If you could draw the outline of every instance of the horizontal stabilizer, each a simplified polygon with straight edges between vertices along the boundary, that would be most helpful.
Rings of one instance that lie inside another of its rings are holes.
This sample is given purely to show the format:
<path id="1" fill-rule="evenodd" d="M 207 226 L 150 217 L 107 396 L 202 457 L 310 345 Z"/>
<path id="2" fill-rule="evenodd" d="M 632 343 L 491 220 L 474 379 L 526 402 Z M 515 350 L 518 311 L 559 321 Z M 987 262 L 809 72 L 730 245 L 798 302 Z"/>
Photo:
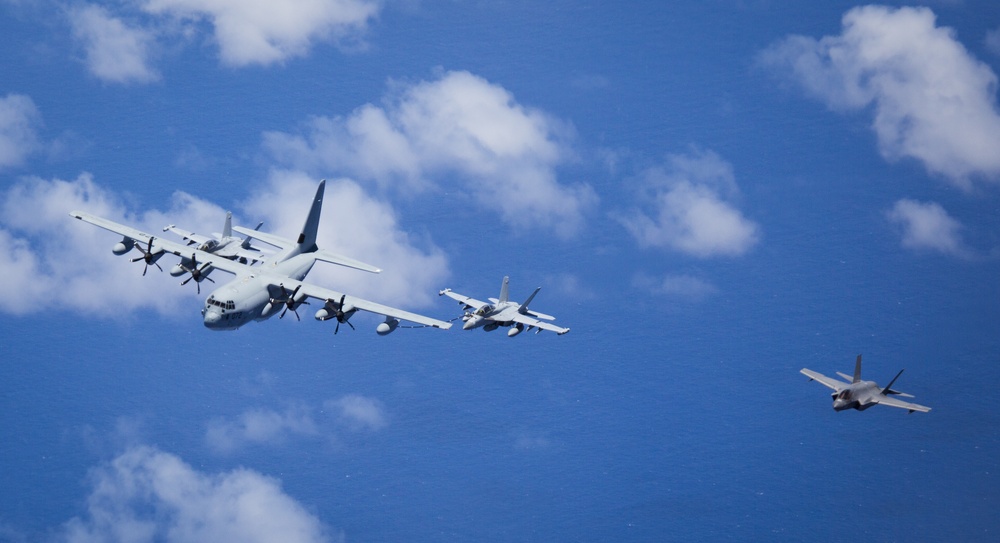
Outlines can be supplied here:
<path id="1" fill-rule="evenodd" d="M 379 273 L 382 271 L 378 267 L 328 251 L 322 249 L 313 253 L 317 260 L 352 268 L 372 273 Z"/>

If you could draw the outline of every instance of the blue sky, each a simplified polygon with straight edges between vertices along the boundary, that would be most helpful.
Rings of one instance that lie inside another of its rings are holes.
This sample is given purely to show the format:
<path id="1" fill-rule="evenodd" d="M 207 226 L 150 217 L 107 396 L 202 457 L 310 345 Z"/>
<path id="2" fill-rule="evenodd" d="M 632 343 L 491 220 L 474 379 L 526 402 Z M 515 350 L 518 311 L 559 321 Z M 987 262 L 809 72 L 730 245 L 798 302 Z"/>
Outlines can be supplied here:
<path id="1" fill-rule="evenodd" d="M 1000 185 L 1000 9 L 985 0 L 876 5 L 835 2 L 681 2 L 677 3 L 449 2 L 157 0 L 105 3 L 0 1 L 4 46 L 0 48 L 0 348 L 0 541 L 507 541 L 996 540 L 1000 457 Z M 228 209 L 238 222 L 282 235 L 297 233 L 318 180 L 328 179 L 319 245 L 381 267 L 379 276 L 318 264 L 309 281 L 444 320 L 460 316 L 460 307 L 434 294 L 446 287 L 480 298 L 495 296 L 506 274 L 515 299 L 543 286 L 533 305 L 573 331 L 565 336 L 401 329 L 384 338 L 373 334 L 377 319 L 360 315 L 335 337 L 331 322 L 276 320 L 221 334 L 203 328 L 195 288 L 112 255 L 113 235 L 68 218 L 76 208 L 156 233 L 169 223 L 201 232 L 218 232 Z M 826 390 L 797 371 L 848 372 L 857 353 L 865 353 L 864 375 L 882 384 L 906 367 L 896 386 L 934 409 L 926 415 L 890 409 L 834 413 Z"/>

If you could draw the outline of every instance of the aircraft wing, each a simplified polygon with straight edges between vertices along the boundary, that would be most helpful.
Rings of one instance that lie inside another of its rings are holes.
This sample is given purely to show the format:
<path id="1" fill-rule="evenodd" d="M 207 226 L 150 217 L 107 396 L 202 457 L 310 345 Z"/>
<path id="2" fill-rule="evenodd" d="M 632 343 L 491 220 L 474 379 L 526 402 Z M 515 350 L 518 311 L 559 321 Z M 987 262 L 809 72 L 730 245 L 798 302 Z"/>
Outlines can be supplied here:
<path id="1" fill-rule="evenodd" d="M 843 382 L 823 375 L 811 370 L 803 368 L 799 371 L 811 379 L 819 382 L 825 386 L 839 392 L 841 390 L 850 385 L 850 383 Z"/>
<path id="2" fill-rule="evenodd" d="M 474 298 L 455 293 L 450 289 L 445 289 L 440 291 L 439 290 L 439 295 L 445 295 L 455 300 L 464 305 L 466 309 L 477 309 L 487 304 L 487 303 Z"/>
<path id="3" fill-rule="evenodd" d="M 186 241 L 192 242 L 189 244 L 196 244 L 200 245 L 208 241 L 213 238 L 189 231 L 180 229 L 173 225 L 168 225 L 163 231 L 170 231 L 182 237 Z"/>
<path id="4" fill-rule="evenodd" d="M 570 332 L 570 328 L 565 328 L 559 327 L 547 322 L 540 321 L 530 316 L 514 312 L 512 319 L 513 321 L 544 330 L 552 331 L 560 335 Z"/>
<path id="5" fill-rule="evenodd" d="M 889 396 L 881 395 L 873 400 L 880 405 L 884 405 L 906 409 L 911 412 L 915 411 L 926 412 L 930 411 L 931 408 L 917 404 L 906 402 Z"/>
<path id="6" fill-rule="evenodd" d="M 344 306 L 350 306 L 356 309 L 378 314 L 397 319 L 408 321 L 427 326 L 444 329 L 449 329 L 453 323 L 443 321 L 373 302 L 315 285 L 290 278 L 275 279 L 288 290 L 299 289 L 305 296 L 323 301 L 329 301 L 339 304 L 343 298 Z"/>
<path id="7" fill-rule="evenodd" d="M 295 241 L 268 233 L 238 226 L 232 226 L 233 230 L 239 233 L 253 238 L 280 249 L 286 249 L 295 245 L 296 245 Z"/>
<path id="8" fill-rule="evenodd" d="M 81 211 L 71 211 L 69 215 L 75 218 L 129 238 L 145 247 L 152 239 L 152 250 L 155 252 L 159 250 L 186 258 L 196 253 L 199 263 L 209 263 L 214 267 L 233 274 L 253 273 L 253 269 L 243 264 L 215 255 L 198 250 L 193 247 L 154 236 L 134 228 Z"/>

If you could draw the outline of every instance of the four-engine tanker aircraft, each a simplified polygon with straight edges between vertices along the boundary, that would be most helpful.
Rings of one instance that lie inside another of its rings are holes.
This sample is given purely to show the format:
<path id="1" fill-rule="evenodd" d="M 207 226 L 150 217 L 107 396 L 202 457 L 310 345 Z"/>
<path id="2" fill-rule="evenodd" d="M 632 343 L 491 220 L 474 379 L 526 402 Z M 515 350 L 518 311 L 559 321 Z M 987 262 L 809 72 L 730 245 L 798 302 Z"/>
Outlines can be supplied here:
<path id="1" fill-rule="evenodd" d="M 915 411 L 926 412 L 930 411 L 929 407 L 907 402 L 891 397 L 895 395 L 912 398 L 912 395 L 896 391 L 891 388 L 903 371 L 899 372 L 885 388 L 880 388 L 874 381 L 862 381 L 861 376 L 861 364 L 862 356 L 858 354 L 853 377 L 837 371 L 837 375 L 850 382 L 845 382 L 828 377 L 808 369 L 803 368 L 800 372 L 810 378 L 834 390 L 833 396 L 833 407 L 836 411 L 840 411 L 852 408 L 861 411 L 877 404 L 906 409 L 911 413 Z"/>
<path id="2" fill-rule="evenodd" d="M 132 261 L 142 260 L 148 268 L 167 253 L 194 261 L 236 275 L 234 280 L 215 289 L 209 296 L 202 311 L 205 326 L 213 330 L 235 330 L 252 321 L 263 321 L 277 314 L 281 318 L 290 310 L 298 319 L 297 307 L 308 303 L 307 298 L 318 300 L 323 306 L 314 314 L 317 320 L 337 319 L 336 333 L 343 322 L 354 328 L 349 320 L 358 310 L 384 315 L 386 320 L 377 326 L 376 331 L 380 336 L 394 331 L 402 320 L 442 329 L 450 329 L 450 323 L 368 301 L 302 281 L 318 260 L 374 273 L 382 271 L 376 267 L 317 248 L 316 239 L 325 184 L 323 180 L 319 185 L 301 233 L 295 241 L 254 231 L 253 237 L 283 249 L 258 266 L 254 267 L 175 242 L 154 237 L 144 232 L 80 211 L 71 211 L 70 216 L 122 235 L 124 239 L 113 247 L 114 254 L 122 255 L 136 248 L 142 253 Z M 193 277 L 198 282 L 204 279 L 195 265 Z"/>
<path id="3" fill-rule="evenodd" d="M 540 290 L 539 286 L 522 305 L 508 300 L 509 277 L 504 276 L 499 299 L 489 298 L 491 303 L 480 301 L 473 298 L 455 293 L 448 289 L 440 290 L 439 295 L 445 295 L 458 301 L 466 311 L 462 318 L 464 322 L 463 329 L 468 330 L 481 326 L 486 331 L 492 331 L 501 326 L 509 327 L 508 336 L 513 337 L 525 330 L 536 328 L 536 333 L 545 330 L 553 331 L 560 335 L 570 332 L 570 328 L 562 328 L 538 319 L 552 321 L 554 317 L 528 309 L 530 303 Z M 476 310 L 471 313 L 467 311 L 474 308 Z"/>

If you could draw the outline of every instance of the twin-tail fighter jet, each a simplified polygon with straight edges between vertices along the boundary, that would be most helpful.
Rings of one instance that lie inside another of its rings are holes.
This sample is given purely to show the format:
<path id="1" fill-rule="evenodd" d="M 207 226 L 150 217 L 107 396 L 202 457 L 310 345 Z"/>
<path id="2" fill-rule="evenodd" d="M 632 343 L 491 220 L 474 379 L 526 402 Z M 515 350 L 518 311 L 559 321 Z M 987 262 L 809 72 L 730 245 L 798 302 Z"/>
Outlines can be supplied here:
<path id="1" fill-rule="evenodd" d="M 862 381 L 861 376 L 861 366 L 862 356 L 858 354 L 853 377 L 839 372 L 836 374 L 848 382 L 828 377 L 811 370 L 803 368 L 800 372 L 810 378 L 834 390 L 833 396 L 833 407 L 837 412 L 852 408 L 861 411 L 869 408 L 877 404 L 906 409 L 911 413 L 915 411 L 928 412 L 932 408 L 904 401 L 891 397 L 895 395 L 910 398 L 914 396 L 894 390 L 891 388 L 903 371 L 899 372 L 885 388 L 880 388 L 874 381 Z"/>
<path id="2" fill-rule="evenodd" d="M 244 238 L 232 235 L 232 212 L 227 212 L 222 234 L 208 236 L 180 229 L 172 224 L 163 228 L 163 232 L 170 231 L 182 237 L 189 247 L 194 245 L 197 250 L 232 260 L 237 260 L 241 263 L 252 265 L 265 257 L 264 253 L 259 249 L 251 245 L 252 236 L 248 235 Z M 204 280 L 215 281 L 208 276 L 214 268 L 208 262 L 199 263 L 193 253 L 191 257 L 182 256 L 181 261 L 170 270 L 170 275 L 177 277 L 187 274 L 191 275 L 180 284 L 185 285 L 193 279 L 196 283 L 200 295 L 200 283 Z M 260 221 L 254 231 L 258 230 L 264 224 Z"/>
<path id="3" fill-rule="evenodd" d="M 304 225 L 295 241 L 264 233 L 233 228 L 242 233 L 253 232 L 253 237 L 282 249 L 255 268 L 246 264 L 175 242 L 159 238 L 130 227 L 80 211 L 71 211 L 70 216 L 124 236 L 112 250 L 116 255 L 123 255 L 136 248 L 142 255 L 132 260 L 145 262 L 144 271 L 167 253 L 198 262 L 194 270 L 206 269 L 205 265 L 236 275 L 235 280 L 217 287 L 207 298 L 202 313 L 205 327 L 214 330 L 235 330 L 252 321 L 263 321 L 278 314 L 281 319 L 289 310 L 298 318 L 297 309 L 313 298 L 323 305 L 314 315 L 320 321 L 337 319 L 336 333 L 344 322 L 354 329 L 349 320 L 358 310 L 384 315 L 386 319 L 375 328 L 379 335 L 389 334 L 404 320 L 431 327 L 449 329 L 450 323 L 383 305 L 305 282 L 304 278 L 318 260 L 374 273 L 382 271 L 376 267 L 318 248 L 316 240 L 325 185 L 323 180 L 319 185 Z M 200 282 L 205 277 L 199 273 L 195 279 Z"/>
<path id="4" fill-rule="evenodd" d="M 481 327 L 486 331 L 492 331 L 502 326 L 511 328 L 508 332 L 508 337 L 514 337 L 523 331 L 535 328 L 537 333 L 543 330 L 553 331 L 560 335 L 567 333 L 570 329 L 556 326 L 542 320 L 550 321 L 556 318 L 528 309 L 529 305 L 542 287 L 537 288 L 524 303 L 511 302 L 508 298 L 509 277 L 504 276 L 499 298 L 489 298 L 490 303 L 485 302 L 466 296 L 455 293 L 450 289 L 440 290 L 439 295 L 444 295 L 456 300 L 462 305 L 466 311 L 462 318 L 464 322 L 463 331 Z M 468 309 L 476 309 L 470 313 Z"/>

